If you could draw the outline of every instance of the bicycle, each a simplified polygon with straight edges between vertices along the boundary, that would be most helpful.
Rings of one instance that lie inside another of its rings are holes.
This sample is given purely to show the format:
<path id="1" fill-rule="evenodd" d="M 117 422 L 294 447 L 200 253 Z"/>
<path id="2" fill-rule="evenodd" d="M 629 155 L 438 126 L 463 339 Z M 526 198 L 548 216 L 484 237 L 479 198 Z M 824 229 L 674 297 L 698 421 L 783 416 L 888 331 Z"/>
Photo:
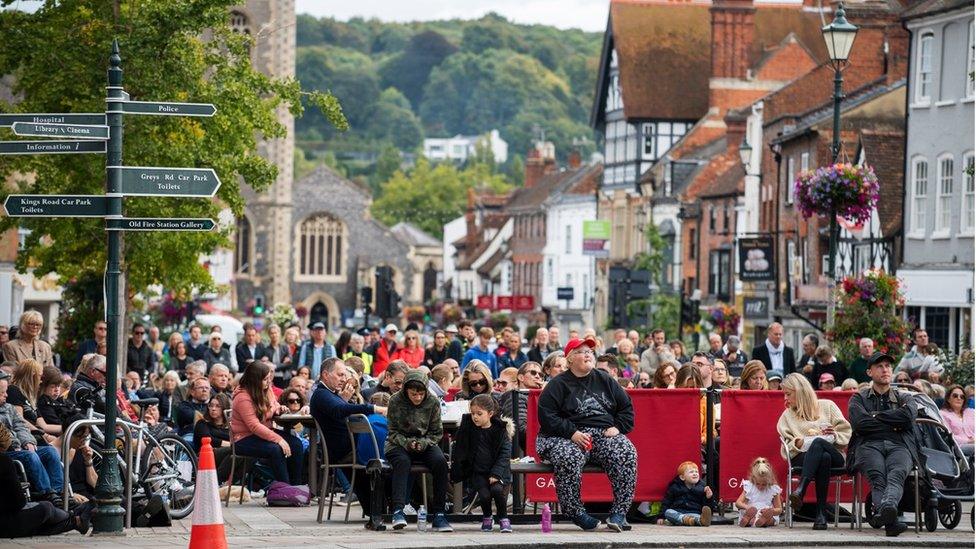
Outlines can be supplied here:
<path id="1" fill-rule="evenodd" d="M 132 478 L 134 495 L 141 494 L 148 498 L 158 494 L 169 503 L 169 515 L 171 519 L 180 519 L 189 515 L 193 508 L 197 467 L 197 457 L 191 446 L 178 434 L 170 432 L 158 435 L 153 433 L 153 428 L 144 422 L 145 409 L 158 403 L 156 397 L 129 401 L 140 408 L 139 423 L 133 423 L 121 417 L 117 418 L 117 422 L 127 425 L 133 433 L 134 452 Z M 105 440 L 104 434 L 98 426 L 92 426 L 90 432 L 92 449 L 100 463 Z M 121 474 L 126 474 L 123 448 L 119 447 L 118 460 Z M 104 415 L 88 408 L 88 419 L 104 419 Z M 116 439 L 117 446 L 124 443 Z"/>

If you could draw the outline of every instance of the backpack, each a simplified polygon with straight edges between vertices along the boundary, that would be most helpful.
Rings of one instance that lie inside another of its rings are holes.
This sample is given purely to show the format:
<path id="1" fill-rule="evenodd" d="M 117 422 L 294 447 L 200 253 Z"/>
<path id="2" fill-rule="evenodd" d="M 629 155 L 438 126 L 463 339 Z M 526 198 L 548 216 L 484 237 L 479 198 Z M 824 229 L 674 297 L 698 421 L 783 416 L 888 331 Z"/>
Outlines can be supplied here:
<path id="1" fill-rule="evenodd" d="M 266 501 L 269 506 L 294 507 L 301 507 L 310 505 L 311 495 L 308 485 L 291 485 L 278 481 L 274 481 L 268 488 L 266 494 Z"/>

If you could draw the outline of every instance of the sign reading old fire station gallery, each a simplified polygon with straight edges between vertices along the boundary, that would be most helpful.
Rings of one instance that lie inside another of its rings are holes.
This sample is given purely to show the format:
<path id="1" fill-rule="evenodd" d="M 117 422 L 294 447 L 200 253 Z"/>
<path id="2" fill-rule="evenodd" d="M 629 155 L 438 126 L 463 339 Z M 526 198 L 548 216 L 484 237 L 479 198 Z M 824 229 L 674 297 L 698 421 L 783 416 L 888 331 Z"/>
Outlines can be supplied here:
<path id="1" fill-rule="evenodd" d="M 8 216 L 17 217 L 105 217 L 107 210 L 107 197 L 100 195 L 9 195 L 3 204 Z"/>
<path id="2" fill-rule="evenodd" d="M 123 195 L 134 196 L 213 197 L 221 183 L 214 170 L 210 169 L 155 167 L 130 167 L 126 166 L 118 168 L 121 172 L 121 191 Z"/>
<path id="3" fill-rule="evenodd" d="M 212 219 L 204 218 L 187 219 L 175 218 L 125 218 L 121 219 L 106 219 L 106 230 L 140 231 L 212 231 L 215 227 L 215 223 Z"/>

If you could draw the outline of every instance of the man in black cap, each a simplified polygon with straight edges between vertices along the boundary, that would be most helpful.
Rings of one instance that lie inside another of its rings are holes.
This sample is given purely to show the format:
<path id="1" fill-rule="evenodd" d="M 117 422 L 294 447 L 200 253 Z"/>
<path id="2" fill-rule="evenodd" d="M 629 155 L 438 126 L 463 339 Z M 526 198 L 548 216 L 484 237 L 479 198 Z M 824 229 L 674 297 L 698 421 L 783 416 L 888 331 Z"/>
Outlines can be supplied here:
<path id="1" fill-rule="evenodd" d="M 314 321 L 309 327 L 311 333 L 309 340 L 303 343 L 298 353 L 298 360 L 295 366 L 296 370 L 304 365 L 310 368 L 312 375 L 311 379 L 318 379 L 322 363 L 327 359 L 336 357 L 336 351 L 334 346 L 326 341 L 326 327 L 324 323 L 320 321 Z"/>
<path id="2" fill-rule="evenodd" d="M 872 381 L 871 386 L 860 391 L 851 398 L 849 406 L 849 416 L 853 431 L 847 455 L 848 470 L 857 469 L 869 479 L 875 510 L 872 521 L 874 526 L 884 526 L 888 537 L 896 537 L 908 527 L 897 520 L 898 506 L 903 494 L 905 483 L 913 463 L 920 463 L 918 445 L 914 429 L 916 410 L 909 394 L 891 388 L 893 357 L 876 351 L 870 358 L 867 373 Z"/>

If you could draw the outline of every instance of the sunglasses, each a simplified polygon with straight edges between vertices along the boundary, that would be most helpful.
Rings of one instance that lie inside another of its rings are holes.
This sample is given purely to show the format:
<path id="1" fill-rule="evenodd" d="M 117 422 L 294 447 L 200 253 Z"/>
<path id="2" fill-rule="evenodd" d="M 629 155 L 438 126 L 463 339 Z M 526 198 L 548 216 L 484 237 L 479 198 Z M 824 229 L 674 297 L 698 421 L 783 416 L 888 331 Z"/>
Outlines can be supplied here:
<path id="1" fill-rule="evenodd" d="M 542 372 L 537 370 L 527 370 L 524 375 L 540 377 L 542 376 Z"/>
<path id="2" fill-rule="evenodd" d="M 954 393 L 950 395 L 949 394 L 949 398 L 965 398 L 965 395 L 961 393 Z"/>
<path id="3" fill-rule="evenodd" d="M 137 335 L 144 335 L 145 333 L 145 331 L 135 331 L 134 334 Z"/>
<path id="4" fill-rule="evenodd" d="M 288 404 L 301 404 L 301 400 L 297 399 L 287 399 L 286 402 Z"/>
<path id="5" fill-rule="evenodd" d="M 471 381 L 470 380 L 469 385 L 473 387 L 480 386 L 487 386 L 488 384 L 486 380 L 477 380 L 475 381 Z"/>
<path id="6" fill-rule="evenodd" d="M 503 386 L 507 386 L 511 383 L 509 381 L 505 380 L 499 380 L 495 382 L 496 385 Z"/>

